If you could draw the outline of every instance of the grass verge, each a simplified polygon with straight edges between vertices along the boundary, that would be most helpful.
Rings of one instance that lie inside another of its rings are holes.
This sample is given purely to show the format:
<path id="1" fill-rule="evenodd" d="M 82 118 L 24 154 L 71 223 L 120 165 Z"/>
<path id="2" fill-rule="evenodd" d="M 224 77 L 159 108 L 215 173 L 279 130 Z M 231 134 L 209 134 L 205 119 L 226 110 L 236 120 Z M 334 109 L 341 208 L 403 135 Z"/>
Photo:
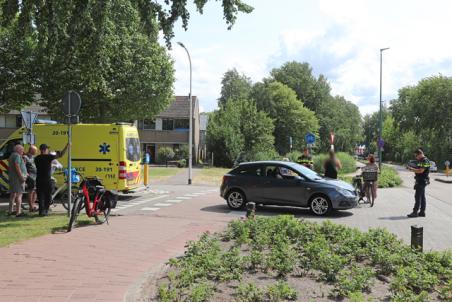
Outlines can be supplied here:
<path id="1" fill-rule="evenodd" d="M 183 169 L 175 167 L 151 167 L 150 165 L 148 174 L 149 176 L 149 181 L 151 182 L 164 180 L 179 173 L 179 172 L 183 171 Z"/>
<path id="2" fill-rule="evenodd" d="M 7 216 L 5 210 L 0 210 L 0 247 L 6 246 L 17 242 L 44 235 L 66 230 L 68 222 L 68 218 L 66 214 L 62 213 L 53 213 L 46 217 L 40 217 L 35 213 L 31 213 L 25 217 L 17 218 L 14 216 Z M 86 217 L 86 215 L 80 215 L 77 221 L 79 225 L 87 224 L 95 221 Z"/>
<path id="3" fill-rule="evenodd" d="M 201 301 L 273 302 L 282 301 L 325 301 L 351 299 L 345 301 L 392 301 L 396 302 L 409 301 L 452 301 L 452 251 L 422 253 L 415 251 L 384 229 L 374 229 L 364 232 L 328 221 L 320 224 L 305 221 L 282 215 L 277 217 L 259 217 L 248 220 L 238 220 L 231 222 L 225 231 L 219 234 L 204 233 L 199 240 L 189 242 L 184 257 L 169 260 L 170 268 L 160 280 L 158 287 L 158 300 L 162 302 Z"/>
<path id="4" fill-rule="evenodd" d="M 198 174 L 194 177 L 193 182 L 195 184 L 211 185 L 215 185 L 217 186 L 221 185 L 223 175 L 230 171 L 232 169 L 228 168 L 222 168 L 204 167 L 204 168 L 200 170 Z"/>

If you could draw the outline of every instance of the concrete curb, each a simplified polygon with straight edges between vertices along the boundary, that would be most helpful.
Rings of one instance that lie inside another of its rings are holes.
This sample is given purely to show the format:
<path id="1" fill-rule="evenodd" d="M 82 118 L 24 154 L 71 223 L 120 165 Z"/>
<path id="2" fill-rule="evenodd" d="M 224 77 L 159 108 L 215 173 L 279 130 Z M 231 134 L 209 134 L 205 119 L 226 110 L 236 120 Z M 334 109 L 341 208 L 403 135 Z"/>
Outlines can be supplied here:
<path id="1" fill-rule="evenodd" d="M 128 290 L 124 297 L 123 302 L 141 302 L 156 301 L 158 293 L 157 283 L 158 279 L 162 277 L 169 267 L 167 263 L 163 263 L 154 267 L 144 274 L 143 274 L 141 278 L 131 285 Z"/>
<path id="2" fill-rule="evenodd" d="M 435 178 L 436 181 L 444 183 L 452 184 L 452 178 L 451 180 L 447 180 L 439 178 Z"/>

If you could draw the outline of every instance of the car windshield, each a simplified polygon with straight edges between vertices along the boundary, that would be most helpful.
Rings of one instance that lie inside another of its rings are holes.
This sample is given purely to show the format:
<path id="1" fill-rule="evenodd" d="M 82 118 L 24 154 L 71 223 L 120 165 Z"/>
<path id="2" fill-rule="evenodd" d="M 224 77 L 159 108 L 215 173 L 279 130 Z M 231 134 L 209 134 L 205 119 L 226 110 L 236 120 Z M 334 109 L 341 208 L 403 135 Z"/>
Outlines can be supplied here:
<path id="1" fill-rule="evenodd" d="M 323 177 L 314 171 L 299 164 L 295 163 L 290 163 L 289 166 L 304 176 L 312 180 L 318 180 L 323 178 Z"/>

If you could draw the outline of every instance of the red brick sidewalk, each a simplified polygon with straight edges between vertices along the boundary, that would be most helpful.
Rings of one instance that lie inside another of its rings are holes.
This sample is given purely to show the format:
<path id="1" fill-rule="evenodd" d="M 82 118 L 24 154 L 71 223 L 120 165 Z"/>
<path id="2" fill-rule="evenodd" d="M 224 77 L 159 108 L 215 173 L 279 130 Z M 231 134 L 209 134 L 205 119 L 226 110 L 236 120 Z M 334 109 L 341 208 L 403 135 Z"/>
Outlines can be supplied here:
<path id="1" fill-rule="evenodd" d="M 203 231 L 216 231 L 224 227 L 231 217 L 215 211 L 204 211 L 199 209 L 225 203 L 215 194 L 210 194 L 160 210 L 151 215 L 137 215 L 112 217 L 109 225 L 92 225 L 75 229 L 73 232 L 49 235 L 30 240 L 5 248 L 0 248 L 0 301 L 11 302 L 25 301 L 29 302 L 84 301 L 122 301 L 129 287 L 147 271 L 173 257 L 183 253 L 186 240 L 196 239 Z"/>

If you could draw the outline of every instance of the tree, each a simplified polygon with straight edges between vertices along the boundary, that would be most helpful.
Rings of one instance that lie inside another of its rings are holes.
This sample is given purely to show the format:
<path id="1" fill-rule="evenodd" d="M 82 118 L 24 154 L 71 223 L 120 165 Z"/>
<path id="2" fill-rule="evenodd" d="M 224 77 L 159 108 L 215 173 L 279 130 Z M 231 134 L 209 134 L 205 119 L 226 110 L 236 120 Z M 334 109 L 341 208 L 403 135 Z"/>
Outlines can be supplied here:
<path id="1" fill-rule="evenodd" d="M 328 99 L 323 102 L 318 109 L 318 116 L 320 123 L 320 145 L 322 150 L 328 150 L 330 145 L 330 132 L 334 132 L 335 137 L 335 141 L 334 143 L 337 150 L 348 152 L 352 152 L 354 148 L 362 139 L 362 125 L 361 116 L 358 107 L 341 96 L 337 96 Z"/>
<path id="2" fill-rule="evenodd" d="M 416 86 L 409 87 L 405 87 L 399 90 L 399 95 L 397 99 L 392 101 L 391 108 L 395 123 L 402 133 L 412 132 L 414 136 L 419 144 L 417 147 L 421 146 L 426 150 L 429 157 L 435 160 L 442 166 L 445 160 L 452 157 L 452 77 L 447 77 L 440 75 L 422 79 Z"/>
<path id="3" fill-rule="evenodd" d="M 230 100 L 222 107 L 210 116 L 207 131 L 207 148 L 214 153 L 214 164 L 217 166 L 223 166 L 230 167 L 239 157 L 243 160 L 249 160 L 262 159 L 266 153 L 272 153 L 274 140 L 272 135 L 274 127 L 271 119 L 263 112 L 258 111 L 254 102 L 247 100 Z"/>
<path id="4" fill-rule="evenodd" d="M 252 95 L 257 105 L 257 109 L 267 113 L 273 119 L 275 126 L 273 134 L 275 138 L 275 146 L 279 154 L 287 154 L 290 150 L 290 146 L 289 141 L 291 136 L 293 141 L 293 148 L 300 150 L 305 145 L 304 138 L 307 133 L 310 132 L 317 134 L 319 126 L 318 121 L 313 112 L 304 106 L 298 99 L 294 91 L 284 84 L 277 82 L 269 82 L 265 83 L 258 83 L 254 86 Z"/>
<path id="5" fill-rule="evenodd" d="M 14 28 L 0 28 L 0 112 L 8 112 L 13 109 L 19 108 L 30 104 L 34 94 L 33 80 L 33 76 L 35 71 L 32 63 L 35 61 L 33 57 L 33 52 L 35 41 L 29 37 L 25 37 L 20 39 Z"/>
<path id="6" fill-rule="evenodd" d="M 219 106 L 224 106 L 228 100 L 232 99 L 239 100 L 248 99 L 251 92 L 252 87 L 252 83 L 250 78 L 243 74 L 239 74 L 239 73 L 235 68 L 227 71 L 224 75 L 221 82 L 222 86 L 221 91 L 221 95 L 219 99 Z"/>
<path id="7" fill-rule="evenodd" d="M 271 75 L 273 79 L 286 85 L 294 90 L 299 100 L 301 100 L 307 108 L 317 113 L 320 105 L 330 97 L 330 91 L 331 89 L 325 77 L 321 75 L 317 78 L 312 74 L 312 69 L 308 63 L 302 63 L 294 61 L 285 63 L 281 68 L 276 68 L 271 71 Z"/>
<path id="8" fill-rule="evenodd" d="M 163 32 L 167 45 L 170 46 L 174 24 L 181 19 L 183 28 L 187 29 L 189 16 L 186 0 L 163 1 L 136 0 L 84 1 L 78 0 L 56 1 L 40 1 L 0 0 L 1 8 L 1 47 L 11 41 L 30 41 L 30 52 L 28 45 L 22 46 L 16 42 L 5 49 L 8 53 L 19 48 L 24 65 L 16 64 L 17 57 L 11 56 L 3 57 L 0 78 L 3 82 L 8 76 L 14 79 L 1 86 L 2 109 L 7 110 L 31 102 L 31 97 L 48 107 L 54 115 L 60 112 L 59 101 L 66 90 L 72 89 L 80 92 L 83 102 L 81 116 L 86 120 L 98 120 L 103 121 L 123 119 L 131 120 L 152 116 L 164 109 L 172 98 L 172 85 L 174 81 L 173 63 L 165 48 L 159 45 L 158 40 L 159 31 Z M 233 25 L 239 12 L 249 13 L 253 9 L 239 0 L 233 1 L 223 0 L 223 13 L 229 28 Z M 194 0 L 197 10 L 202 13 L 207 0 Z M 32 87 L 32 91 L 22 89 L 25 82 L 27 87 Z M 17 100 L 27 97 L 24 103 L 19 104 Z M 13 35 L 7 42 L 4 36 Z M 11 72 L 11 65 L 16 67 Z"/>

